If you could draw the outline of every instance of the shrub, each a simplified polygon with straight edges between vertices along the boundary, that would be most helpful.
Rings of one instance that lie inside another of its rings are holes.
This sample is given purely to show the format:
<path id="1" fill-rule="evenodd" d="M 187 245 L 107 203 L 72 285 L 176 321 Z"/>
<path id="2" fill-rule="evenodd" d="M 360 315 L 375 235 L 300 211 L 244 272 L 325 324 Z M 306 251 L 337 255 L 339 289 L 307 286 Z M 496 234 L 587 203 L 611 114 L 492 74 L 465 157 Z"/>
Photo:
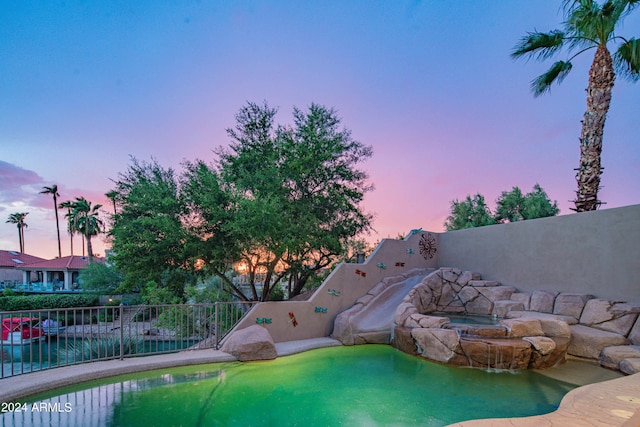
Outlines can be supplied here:
<path id="1" fill-rule="evenodd" d="M 49 310 L 63 308 L 90 307 L 98 305 L 98 295 L 81 294 L 79 295 L 39 295 L 17 296 L 4 296 L 0 297 L 0 311 L 17 311 L 40 310 Z"/>

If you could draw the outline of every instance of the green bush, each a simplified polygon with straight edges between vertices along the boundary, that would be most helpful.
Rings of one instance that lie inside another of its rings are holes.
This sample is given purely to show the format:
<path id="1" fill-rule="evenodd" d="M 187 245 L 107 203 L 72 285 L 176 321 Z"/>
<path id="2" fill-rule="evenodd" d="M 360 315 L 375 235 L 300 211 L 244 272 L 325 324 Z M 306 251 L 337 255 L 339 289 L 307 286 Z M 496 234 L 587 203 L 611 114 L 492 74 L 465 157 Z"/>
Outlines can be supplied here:
<path id="1" fill-rule="evenodd" d="M 98 295 L 93 295 L 82 294 L 80 295 L 39 295 L 17 296 L 4 296 L 0 297 L 0 311 L 16 311 L 39 310 L 47 310 L 63 308 L 90 307 L 98 305 Z"/>

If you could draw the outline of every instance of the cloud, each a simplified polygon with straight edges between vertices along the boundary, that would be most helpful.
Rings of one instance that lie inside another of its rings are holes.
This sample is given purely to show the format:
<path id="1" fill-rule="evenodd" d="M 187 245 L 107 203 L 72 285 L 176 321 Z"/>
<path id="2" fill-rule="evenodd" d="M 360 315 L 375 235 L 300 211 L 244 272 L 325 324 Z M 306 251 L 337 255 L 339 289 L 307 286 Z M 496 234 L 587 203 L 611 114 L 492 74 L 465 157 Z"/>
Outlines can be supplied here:
<path id="1" fill-rule="evenodd" d="M 39 194 L 43 186 L 52 184 L 47 183 L 40 175 L 33 171 L 25 169 L 13 164 L 0 160 L 0 212 L 8 211 L 13 212 L 32 206 L 42 208 L 46 207 L 51 203 L 48 198 Z"/>

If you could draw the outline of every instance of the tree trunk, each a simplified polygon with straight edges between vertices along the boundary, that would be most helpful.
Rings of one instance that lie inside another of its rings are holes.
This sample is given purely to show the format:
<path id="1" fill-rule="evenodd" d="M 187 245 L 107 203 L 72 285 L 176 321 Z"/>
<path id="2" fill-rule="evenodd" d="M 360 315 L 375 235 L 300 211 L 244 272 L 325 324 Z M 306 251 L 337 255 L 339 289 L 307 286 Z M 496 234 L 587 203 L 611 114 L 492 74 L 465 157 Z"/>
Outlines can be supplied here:
<path id="1" fill-rule="evenodd" d="M 604 126 L 611 99 L 611 95 L 615 77 L 611 55 L 605 45 L 600 45 L 597 49 L 589 74 L 589 85 L 587 89 L 587 108 L 582 123 L 582 130 L 580 140 L 580 163 L 576 177 L 578 188 L 575 204 L 575 212 L 596 210 L 602 202 L 598 198 L 598 192 L 600 188 L 600 177 L 602 173 L 601 156 Z"/>
<path id="2" fill-rule="evenodd" d="M 93 249 L 92 247 L 91 236 L 89 235 L 86 236 L 87 247 L 87 251 L 89 259 L 90 260 L 94 259 L 93 258 Z"/>
<path id="3" fill-rule="evenodd" d="M 57 206 L 57 200 L 55 195 L 55 193 L 53 197 L 56 222 L 57 240 L 58 246 L 58 250 L 59 258 L 61 258 L 61 240 L 60 236 L 59 219 Z"/>

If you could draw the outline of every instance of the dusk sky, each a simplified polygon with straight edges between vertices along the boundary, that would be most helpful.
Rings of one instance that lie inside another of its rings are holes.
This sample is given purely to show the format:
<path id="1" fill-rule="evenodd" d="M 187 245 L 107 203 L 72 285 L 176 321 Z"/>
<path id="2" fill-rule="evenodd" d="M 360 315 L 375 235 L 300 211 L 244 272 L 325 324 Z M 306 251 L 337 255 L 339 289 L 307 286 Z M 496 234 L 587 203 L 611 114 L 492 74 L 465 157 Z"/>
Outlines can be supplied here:
<path id="1" fill-rule="evenodd" d="M 104 194 L 113 188 L 112 180 L 128 168 L 130 156 L 180 170 L 183 160 L 214 160 L 213 150 L 230 142 L 225 130 L 234 125 L 234 114 L 249 100 L 279 108 L 276 122 L 290 125 L 293 106 L 304 109 L 313 102 L 335 108 L 354 138 L 373 147 L 374 156 L 363 165 L 376 189 L 365 198 L 364 208 L 375 214 L 373 241 L 417 228 L 439 232 L 450 210 L 451 201 L 481 192 L 492 207 L 502 191 L 518 186 L 526 193 L 538 182 L 559 205 L 562 215 L 570 214 L 576 188 L 574 168 L 578 167 L 580 124 L 586 103 L 585 91 L 593 50 L 582 55 L 565 81 L 538 99 L 529 91 L 529 82 L 552 64 L 510 60 L 510 50 L 527 31 L 546 31 L 561 27 L 561 0 L 303 1 L 115 1 L 103 2 L 6 0 L 0 3 L 0 250 L 19 250 L 17 227 L 5 222 L 11 213 L 26 212 L 25 249 L 29 254 L 47 258 L 58 256 L 52 196 L 39 194 L 43 186 L 58 185 L 62 201 L 81 196 L 110 209 Z M 617 79 L 605 128 L 601 198 L 604 209 L 640 203 L 640 85 Z M 640 37 L 640 9 L 625 20 L 619 35 Z M 69 240 L 61 211 L 62 256 L 69 255 Z M 101 236 L 94 243 L 95 252 L 105 254 Z M 79 255 L 80 239 L 75 238 L 75 253 Z"/>

